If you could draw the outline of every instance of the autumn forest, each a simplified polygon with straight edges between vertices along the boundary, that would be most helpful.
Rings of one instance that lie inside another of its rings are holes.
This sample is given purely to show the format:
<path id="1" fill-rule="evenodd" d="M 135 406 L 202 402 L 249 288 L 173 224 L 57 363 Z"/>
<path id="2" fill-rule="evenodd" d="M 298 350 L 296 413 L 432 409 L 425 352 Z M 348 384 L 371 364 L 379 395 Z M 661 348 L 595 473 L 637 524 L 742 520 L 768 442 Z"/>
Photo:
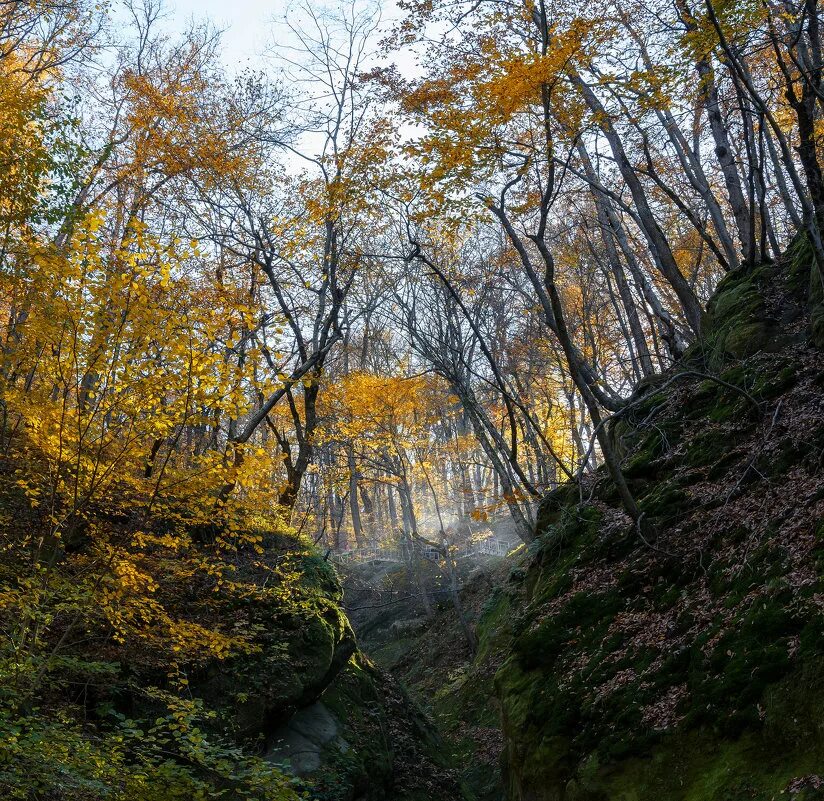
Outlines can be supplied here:
<path id="1" fill-rule="evenodd" d="M 260 801 L 689 801 L 824 797 L 824 12 L 814 0 L 506 0 L 273 5 L 260 11 L 267 44 L 253 59 L 234 64 L 219 26 L 206 17 L 187 19 L 157 0 L 2 0 L 0 21 L 0 797 L 30 801 L 253 799 Z"/>

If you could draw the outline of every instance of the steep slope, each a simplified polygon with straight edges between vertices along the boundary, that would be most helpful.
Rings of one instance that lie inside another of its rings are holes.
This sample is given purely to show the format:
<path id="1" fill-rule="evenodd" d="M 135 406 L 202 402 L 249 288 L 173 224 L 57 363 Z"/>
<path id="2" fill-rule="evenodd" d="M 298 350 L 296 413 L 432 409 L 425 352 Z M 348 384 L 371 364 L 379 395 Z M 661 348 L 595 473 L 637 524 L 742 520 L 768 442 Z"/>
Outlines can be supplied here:
<path id="1" fill-rule="evenodd" d="M 824 584 L 824 358 L 811 341 L 803 239 L 783 264 L 728 274 L 711 303 L 705 337 L 672 372 L 639 388 L 628 411 L 612 424 L 613 438 L 623 451 L 626 475 L 655 536 L 643 537 L 623 514 L 609 481 L 600 473 L 580 486 L 564 486 L 544 500 L 540 512 L 538 545 L 527 563 L 521 591 L 500 595 L 512 623 L 504 644 L 505 660 L 495 677 L 505 742 L 505 780 L 510 798 L 525 801 L 557 799 L 696 799 L 769 798 L 813 793 L 824 784 Z"/>
<path id="2" fill-rule="evenodd" d="M 479 623 L 480 651 L 442 692 L 437 704 L 454 714 L 458 731 L 486 722 L 493 742 L 500 725 L 504 794 L 512 801 L 688 801 L 824 797 L 824 355 L 821 350 L 821 287 L 809 268 L 809 248 L 800 236 L 782 263 L 729 273 L 711 302 L 703 338 L 671 372 L 639 385 L 626 411 L 611 421 L 611 435 L 622 456 L 625 473 L 651 533 L 641 534 L 626 515 L 604 471 L 553 491 L 540 505 L 537 541 L 520 557 L 489 599 Z M 417 648 L 437 649 L 424 635 Z"/>

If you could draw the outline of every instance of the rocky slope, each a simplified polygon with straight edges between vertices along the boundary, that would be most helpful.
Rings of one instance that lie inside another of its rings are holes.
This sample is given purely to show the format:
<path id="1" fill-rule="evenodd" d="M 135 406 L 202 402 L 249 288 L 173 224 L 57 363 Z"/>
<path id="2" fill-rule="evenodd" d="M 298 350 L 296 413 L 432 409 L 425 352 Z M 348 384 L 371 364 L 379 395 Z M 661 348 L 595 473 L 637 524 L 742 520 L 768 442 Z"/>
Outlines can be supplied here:
<path id="1" fill-rule="evenodd" d="M 494 678 L 504 737 L 505 783 L 509 798 L 525 801 L 559 799 L 730 799 L 814 796 L 824 784 L 824 479 L 824 363 L 810 320 L 803 241 L 799 241 L 784 264 L 728 274 L 710 305 L 705 338 L 672 372 L 639 388 L 628 412 L 615 422 L 611 433 L 622 450 L 629 483 L 656 535 L 643 538 L 621 511 L 609 481 L 599 474 L 579 487 L 564 486 L 542 502 L 537 548 L 525 564 L 523 578 L 501 592 L 491 615 L 508 622 L 490 638 L 504 659 Z"/>
<path id="2" fill-rule="evenodd" d="M 456 751 L 475 769 L 463 771 L 469 797 L 523 801 L 713 801 L 824 798 L 824 364 L 820 285 L 809 270 L 809 250 L 799 237 L 782 263 L 729 273 L 711 302 L 703 338 L 672 371 L 638 387 L 627 410 L 612 421 L 611 433 L 650 532 L 642 535 L 626 516 L 606 475 L 600 470 L 577 485 L 562 486 L 542 501 L 536 543 L 497 571 L 497 585 L 479 616 L 480 650 L 474 658 L 452 654 L 441 633 L 451 624 L 439 620 L 393 655 L 388 645 L 382 658 L 420 691 L 427 660 L 449 667 L 433 669 L 443 686 L 429 695 Z M 496 787 L 493 758 L 483 748 L 500 743 L 503 788 Z"/>

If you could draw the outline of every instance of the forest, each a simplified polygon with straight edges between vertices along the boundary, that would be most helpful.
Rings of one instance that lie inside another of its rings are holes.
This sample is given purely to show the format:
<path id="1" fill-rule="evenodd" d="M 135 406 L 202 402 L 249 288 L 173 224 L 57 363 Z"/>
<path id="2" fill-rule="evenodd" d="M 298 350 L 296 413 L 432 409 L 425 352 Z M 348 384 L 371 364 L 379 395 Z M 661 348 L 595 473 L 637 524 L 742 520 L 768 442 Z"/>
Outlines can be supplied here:
<path id="1" fill-rule="evenodd" d="M 259 4 L 266 46 L 238 60 L 219 24 L 154 0 L 0 0 L 0 797 L 25 801 L 298 801 L 813 801 L 824 796 L 824 16 L 816 0 L 418 0 Z"/>

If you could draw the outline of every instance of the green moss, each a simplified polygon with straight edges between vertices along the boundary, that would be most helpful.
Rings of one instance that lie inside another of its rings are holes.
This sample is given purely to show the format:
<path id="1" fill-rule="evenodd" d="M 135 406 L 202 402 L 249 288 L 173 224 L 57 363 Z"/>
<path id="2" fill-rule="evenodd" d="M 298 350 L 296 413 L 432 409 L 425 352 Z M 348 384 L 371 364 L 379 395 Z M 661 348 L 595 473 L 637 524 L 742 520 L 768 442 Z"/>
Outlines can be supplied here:
<path id="1" fill-rule="evenodd" d="M 727 353 L 736 358 L 743 358 L 761 350 L 767 341 L 769 334 L 769 330 L 765 322 L 758 321 L 741 323 L 731 328 L 727 333 L 724 339 L 724 348 Z"/>
<path id="2" fill-rule="evenodd" d="M 571 728 L 576 720 L 575 710 L 569 705 L 558 703 L 547 703 L 547 696 L 551 701 L 557 698 L 557 686 L 542 681 L 540 674 L 533 672 L 524 672 L 515 661 L 509 660 L 497 673 L 495 679 L 496 692 L 502 707 L 502 724 L 507 745 L 506 763 L 510 767 L 504 781 L 509 785 L 511 798 L 534 797 L 537 790 L 562 786 L 569 769 L 567 762 L 569 744 L 567 738 L 551 733 Z"/>
<path id="3" fill-rule="evenodd" d="M 689 467 L 701 467 L 712 464 L 719 458 L 719 452 L 717 440 L 708 433 L 704 433 L 695 437 L 688 443 L 685 462 Z"/>
<path id="4" fill-rule="evenodd" d="M 674 518 L 686 508 L 689 502 L 689 498 L 682 488 L 674 482 L 656 484 L 653 490 L 639 500 L 639 508 L 649 517 Z"/>
<path id="5" fill-rule="evenodd" d="M 582 592 L 575 594 L 567 601 L 559 612 L 517 638 L 513 644 L 513 650 L 526 670 L 536 667 L 548 669 L 567 643 L 574 640 L 576 644 L 599 641 L 615 615 L 624 605 L 618 590 L 613 590 L 604 593 Z"/>
<path id="6" fill-rule="evenodd" d="M 301 583 L 304 591 L 314 591 L 325 597 L 337 602 L 342 598 L 342 587 L 332 564 L 321 556 L 318 552 L 312 550 L 301 554 L 297 557 L 298 567 L 301 572 Z"/>
<path id="7" fill-rule="evenodd" d="M 792 360 L 779 360 L 765 366 L 755 374 L 751 392 L 758 400 L 768 400 L 780 396 L 796 384 L 798 379 L 798 366 Z"/>
<path id="8" fill-rule="evenodd" d="M 752 271 L 742 267 L 732 271 L 720 282 L 708 308 L 705 324 L 702 328 L 701 348 L 707 365 L 714 368 L 732 359 L 745 357 L 754 354 L 771 342 L 775 333 L 773 323 L 766 318 L 762 291 L 763 285 L 773 277 L 773 268 L 768 265 L 763 265 Z"/>
<path id="9" fill-rule="evenodd" d="M 794 779 L 819 773 L 824 760 L 824 744 L 817 712 L 824 702 L 820 671 L 799 670 L 782 682 L 774 685 L 764 694 L 760 713 L 762 728 L 758 731 L 750 731 L 737 738 L 722 738 L 716 729 L 709 727 L 663 738 L 646 757 L 625 760 L 618 764 L 605 762 L 593 754 L 585 759 L 567 787 L 566 801 L 647 801 L 653 799 L 664 801 L 767 801 L 790 796 L 786 791 Z"/>
<path id="10" fill-rule="evenodd" d="M 543 497 L 538 507 L 536 523 L 536 531 L 539 537 L 547 533 L 551 527 L 559 522 L 563 513 L 567 511 L 569 507 L 575 504 L 579 497 L 579 488 L 575 483 L 569 482 L 560 485 Z"/>
<path id="11" fill-rule="evenodd" d="M 383 668 L 390 671 L 403 659 L 409 654 L 411 648 L 416 642 L 415 638 L 409 637 L 390 640 L 384 643 L 370 647 L 369 652 L 372 659 Z"/>
<path id="12" fill-rule="evenodd" d="M 478 651 L 477 658 L 482 661 L 492 649 L 507 636 L 511 614 L 512 600 L 508 593 L 497 588 L 484 604 L 481 616 L 476 627 L 476 635 L 478 639 Z"/>
<path id="13" fill-rule="evenodd" d="M 528 597 L 536 603 L 541 603 L 566 591 L 571 584 L 569 570 L 573 564 L 596 558 L 605 548 L 613 544 L 600 542 L 598 535 L 602 512 L 593 505 L 581 506 L 568 506 L 563 510 L 557 523 L 549 528 L 539 542 L 539 548 L 532 567 L 528 572 L 524 583 Z"/>
<path id="14" fill-rule="evenodd" d="M 806 232 L 800 232 L 793 239 L 786 253 L 786 259 L 788 266 L 788 277 L 790 286 L 798 290 L 806 290 L 811 266 L 814 258 L 814 252 L 812 244 Z"/>
<path id="15" fill-rule="evenodd" d="M 731 273 L 726 279 L 719 284 L 716 295 L 710 305 L 710 312 L 713 325 L 717 327 L 740 320 L 743 316 L 751 316 L 757 313 L 762 307 L 763 302 L 756 283 L 751 275 L 741 273 L 735 274 Z"/>
<path id="16" fill-rule="evenodd" d="M 640 478 L 648 476 L 654 473 L 656 461 L 665 451 L 663 432 L 657 428 L 651 430 L 634 450 L 629 458 L 625 461 L 624 468 L 625 476 L 629 478 Z"/>
<path id="17" fill-rule="evenodd" d="M 770 799 L 780 796 L 794 778 L 817 772 L 824 752 L 816 710 L 824 699 L 820 674 L 801 671 L 767 690 L 759 713 L 764 731 L 747 733 L 739 738 L 720 737 L 717 728 L 704 728 L 660 739 L 646 757 L 622 757 L 618 747 L 611 756 L 600 756 L 596 750 L 576 762 L 571 760 L 570 741 L 562 736 L 552 736 L 546 726 L 537 729 L 529 707 L 541 696 L 538 682 L 509 665 L 496 679 L 502 697 L 509 700 L 506 722 L 510 745 L 507 754 L 510 766 L 508 782 L 513 798 L 528 798 L 600 801 L 619 799 L 642 801 L 654 798 L 663 801 L 731 801 L 735 799 Z M 576 726 L 577 720 L 567 707 L 567 726 Z M 623 743 L 632 748 L 631 739 Z"/>

